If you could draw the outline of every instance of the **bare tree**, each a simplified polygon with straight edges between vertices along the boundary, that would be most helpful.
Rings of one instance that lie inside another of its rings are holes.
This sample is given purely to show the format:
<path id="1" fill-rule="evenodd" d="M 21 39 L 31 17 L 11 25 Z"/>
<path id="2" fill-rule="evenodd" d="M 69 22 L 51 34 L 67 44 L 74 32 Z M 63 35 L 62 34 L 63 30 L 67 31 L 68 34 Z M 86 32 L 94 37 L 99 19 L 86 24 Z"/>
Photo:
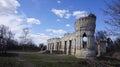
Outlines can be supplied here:
<path id="1" fill-rule="evenodd" d="M 27 38 L 28 41 L 27 42 L 28 45 L 34 45 L 34 42 L 30 36 L 28 40 Z"/>
<path id="2" fill-rule="evenodd" d="M 22 34 L 21 38 L 20 36 L 22 43 L 23 44 L 27 44 L 29 37 L 29 29 L 28 28 L 24 28 Z"/>
<path id="3" fill-rule="evenodd" d="M 21 43 L 23 47 L 23 52 L 25 48 L 28 48 L 24 46 L 34 45 L 34 43 L 32 39 L 29 34 L 29 29 L 28 28 L 24 28 L 23 31 L 21 38 L 20 36 L 21 40 Z"/>
<path id="4" fill-rule="evenodd" d="M 112 26 L 112 29 L 109 29 L 111 33 L 115 34 L 116 35 L 120 35 L 120 0 L 112 0 L 112 3 L 111 4 L 107 2 L 105 2 L 107 6 L 106 10 L 105 8 L 104 11 L 105 15 L 109 16 L 107 17 L 109 18 L 105 20 L 105 24 L 106 23 L 111 26 Z"/>
<path id="5" fill-rule="evenodd" d="M 10 31 L 8 31 L 7 36 L 9 40 L 15 39 L 14 38 L 15 34 L 14 34 Z"/>
<path id="6" fill-rule="evenodd" d="M 2 38 L 6 38 L 7 37 L 7 33 L 9 29 L 10 28 L 4 25 L 0 25 L 0 35 Z"/>
<path id="7" fill-rule="evenodd" d="M 97 31 L 95 35 L 96 41 L 99 41 L 101 39 L 102 40 L 107 38 L 107 32 L 105 31 Z"/>
<path id="8" fill-rule="evenodd" d="M 7 36 L 7 32 L 9 28 L 4 25 L 0 25 L 0 47 L 1 51 L 6 53 L 7 39 L 6 41 Z"/>
<path id="9" fill-rule="evenodd" d="M 40 51 L 42 51 L 43 50 L 44 44 L 42 43 L 40 44 L 39 45 Z"/>
<path id="10" fill-rule="evenodd" d="M 116 39 L 114 43 L 116 47 L 117 48 L 115 49 L 120 51 L 120 37 L 116 38 Z"/>

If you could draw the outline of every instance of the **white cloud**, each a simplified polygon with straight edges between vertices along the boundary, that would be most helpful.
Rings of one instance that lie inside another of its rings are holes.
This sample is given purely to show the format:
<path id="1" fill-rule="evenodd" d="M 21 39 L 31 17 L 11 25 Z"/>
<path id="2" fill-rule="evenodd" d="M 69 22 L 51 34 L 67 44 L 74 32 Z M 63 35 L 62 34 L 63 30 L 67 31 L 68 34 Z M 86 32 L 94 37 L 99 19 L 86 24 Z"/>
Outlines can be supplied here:
<path id="1" fill-rule="evenodd" d="M 53 29 L 48 29 L 45 31 L 50 32 L 56 34 L 63 34 L 68 33 L 64 30 L 60 29 L 57 30 Z"/>
<path id="2" fill-rule="evenodd" d="M 58 23 L 60 20 L 61 19 L 57 19 Z"/>
<path id="3" fill-rule="evenodd" d="M 27 18 L 27 22 L 30 24 L 40 24 L 41 23 L 40 20 L 33 18 Z"/>
<path id="4" fill-rule="evenodd" d="M 71 13 L 70 15 L 69 13 L 65 15 L 65 18 L 68 19 L 71 17 Z"/>
<path id="5" fill-rule="evenodd" d="M 51 38 L 47 35 L 43 33 L 38 33 L 40 34 L 31 34 L 31 36 L 33 40 L 35 43 L 35 44 L 40 45 L 38 44 L 43 43 L 47 44 L 47 39 Z"/>
<path id="6" fill-rule="evenodd" d="M 76 18 L 77 19 L 81 17 L 85 17 L 87 14 L 87 12 L 85 11 L 74 11 L 73 13 L 73 17 L 74 15 Z"/>
<path id="7" fill-rule="evenodd" d="M 19 6 L 20 8 L 20 5 L 18 1 L 16 0 L 0 0 L 0 15 L 7 15 L 17 13 L 17 10 L 16 10 Z"/>
<path id="8" fill-rule="evenodd" d="M 24 13 L 22 14 L 18 12 L 20 11 L 17 11 L 17 8 L 20 7 L 20 3 L 16 0 L 0 0 L 0 26 L 2 24 L 9 27 L 11 31 L 15 33 L 15 39 L 19 39 L 20 36 L 23 28 L 30 27 L 30 25 L 25 23 L 27 22 L 27 21 L 32 24 L 40 24 L 40 20 L 33 18 L 27 18 L 25 14 Z M 46 37 L 44 36 L 40 35 L 42 36 L 40 37 Z"/>
<path id="9" fill-rule="evenodd" d="M 54 9 L 54 7 L 51 11 L 58 16 L 62 18 L 64 17 L 65 13 L 70 12 L 68 10 L 64 10 Z"/>
<path id="10" fill-rule="evenodd" d="M 69 19 L 71 16 L 75 17 L 77 19 L 81 17 L 83 17 L 87 16 L 87 12 L 85 11 L 73 11 L 72 15 L 69 11 L 70 10 L 61 9 L 63 10 L 59 9 L 54 9 L 54 7 L 51 11 L 56 15 L 61 18 Z"/>
<path id="11" fill-rule="evenodd" d="M 62 1 L 57 1 L 58 4 L 62 3 L 60 2 Z"/>
<path id="12" fill-rule="evenodd" d="M 65 10 L 65 9 L 62 10 L 58 9 L 54 9 L 54 7 L 51 11 L 56 15 L 61 18 L 67 18 L 67 19 L 71 16 L 69 12 L 69 10 Z"/>
<path id="13" fill-rule="evenodd" d="M 18 13 L 17 8 L 20 7 L 20 3 L 16 0 L 0 0 L 0 24 L 2 24 L 6 26 L 10 26 L 8 27 L 14 32 L 18 32 L 16 33 L 21 32 L 19 31 L 26 27 L 28 27 L 30 26 L 24 23 L 28 21 L 25 20 L 29 19 L 28 22 L 30 23 L 34 23 L 38 24 L 41 22 L 37 19 L 33 18 L 27 18 L 25 14 L 15 14 Z"/>
<path id="14" fill-rule="evenodd" d="M 66 27 L 70 27 L 70 24 L 66 24 Z"/>
<path id="15" fill-rule="evenodd" d="M 28 25 L 23 24 L 23 21 L 25 21 L 25 15 L 21 14 L 23 15 L 16 15 L 17 11 L 18 13 L 17 8 L 20 7 L 20 3 L 16 0 L 0 0 L 0 24 L 2 24 L 6 26 L 10 26 L 9 27 L 11 30 L 17 32 L 15 31 L 20 31 L 20 29 L 27 26 Z"/>
<path id="16" fill-rule="evenodd" d="M 4 15 L 0 16 L 0 24 L 2 24 L 6 26 L 10 26 L 8 27 L 13 31 L 19 31 L 23 28 L 27 26 L 28 25 L 23 24 L 24 18 L 21 14 L 21 16 L 11 15 L 9 15 L 5 16 L 7 15 Z M 7 17 L 7 18 L 6 19 L 6 17 Z"/>
<path id="17" fill-rule="evenodd" d="M 51 39 L 51 37 L 43 33 L 39 33 L 37 34 L 29 34 L 31 39 L 32 39 L 35 44 L 39 46 L 40 43 L 44 43 L 46 46 L 47 42 L 47 41 L 50 37 Z M 15 39 L 16 37 L 19 42 L 21 40 L 17 37 L 20 37 L 22 35 L 20 34 L 16 34 Z"/>

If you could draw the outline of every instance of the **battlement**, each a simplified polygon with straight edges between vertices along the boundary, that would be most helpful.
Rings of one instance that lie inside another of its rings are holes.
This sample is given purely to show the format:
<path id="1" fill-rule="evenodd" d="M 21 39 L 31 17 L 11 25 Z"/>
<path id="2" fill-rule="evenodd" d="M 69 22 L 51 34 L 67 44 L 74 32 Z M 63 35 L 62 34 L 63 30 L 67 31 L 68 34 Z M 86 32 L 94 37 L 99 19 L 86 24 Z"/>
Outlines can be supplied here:
<path id="1" fill-rule="evenodd" d="M 51 38 L 46 41 L 56 40 L 59 40 L 61 38 Z"/>
<path id="2" fill-rule="evenodd" d="M 96 20 L 96 16 L 93 14 L 89 14 L 88 16 L 80 18 L 75 22 L 75 24 L 82 23 L 91 22 L 95 20 Z"/>
<path id="3" fill-rule="evenodd" d="M 75 23 L 75 30 L 80 30 L 81 28 L 84 29 L 82 28 L 89 29 L 94 29 L 95 25 L 96 17 L 94 14 L 89 14 L 88 16 L 81 18 L 78 19 Z M 91 26 L 92 26 L 92 27 L 91 28 Z"/>
<path id="4" fill-rule="evenodd" d="M 65 33 L 64 36 L 70 35 L 72 33 Z"/>
<path id="5" fill-rule="evenodd" d="M 93 14 L 89 14 L 88 17 L 96 18 L 97 17 Z"/>

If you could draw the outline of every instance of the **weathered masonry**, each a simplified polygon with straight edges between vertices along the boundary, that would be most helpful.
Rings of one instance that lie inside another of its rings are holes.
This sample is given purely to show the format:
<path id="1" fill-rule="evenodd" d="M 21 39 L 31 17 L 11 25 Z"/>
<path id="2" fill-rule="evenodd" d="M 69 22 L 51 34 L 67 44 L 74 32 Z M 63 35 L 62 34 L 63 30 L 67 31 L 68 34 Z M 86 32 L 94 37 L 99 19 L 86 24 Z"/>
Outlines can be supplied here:
<path id="1" fill-rule="evenodd" d="M 97 51 L 96 46 L 94 40 L 95 42 L 94 38 L 94 34 L 96 25 L 96 16 L 93 14 L 89 14 L 88 16 L 81 18 L 76 21 L 74 25 L 75 27 L 75 32 L 71 34 L 65 34 L 64 37 L 60 38 L 52 38 L 47 40 L 48 44 L 47 49 L 48 50 L 52 53 L 54 51 L 61 51 L 65 54 L 70 55 L 74 55 L 78 58 L 84 58 L 93 57 L 95 56 Z M 86 40 L 83 39 L 86 38 Z"/>

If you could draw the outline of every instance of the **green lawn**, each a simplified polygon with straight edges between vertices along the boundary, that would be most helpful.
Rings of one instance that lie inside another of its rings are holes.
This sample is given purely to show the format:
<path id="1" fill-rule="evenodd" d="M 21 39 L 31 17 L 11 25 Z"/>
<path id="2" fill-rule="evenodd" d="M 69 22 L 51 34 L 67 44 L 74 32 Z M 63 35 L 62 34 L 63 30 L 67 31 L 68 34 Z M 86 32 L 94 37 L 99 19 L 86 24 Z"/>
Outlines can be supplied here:
<path id="1" fill-rule="evenodd" d="M 33 54 L 25 54 L 19 55 L 21 59 L 24 59 L 31 63 L 36 67 L 41 67 L 39 66 L 44 67 L 72 67 L 76 66 L 79 67 L 77 66 L 78 64 L 77 63 L 78 59 L 73 56 L 62 55 L 52 54 L 39 54 L 35 53 Z"/>
<path id="2" fill-rule="evenodd" d="M 111 67 L 109 66 L 114 67 L 120 65 L 120 62 L 117 60 L 109 61 L 111 60 L 104 60 L 106 61 L 102 60 L 94 60 L 82 59 L 78 59 L 73 56 L 69 55 L 51 54 L 42 54 L 35 52 L 31 52 L 33 53 L 25 53 L 27 54 L 23 53 L 23 54 L 21 53 L 13 57 L 9 57 L 5 56 L 7 57 L 0 56 L 0 67 Z"/>

